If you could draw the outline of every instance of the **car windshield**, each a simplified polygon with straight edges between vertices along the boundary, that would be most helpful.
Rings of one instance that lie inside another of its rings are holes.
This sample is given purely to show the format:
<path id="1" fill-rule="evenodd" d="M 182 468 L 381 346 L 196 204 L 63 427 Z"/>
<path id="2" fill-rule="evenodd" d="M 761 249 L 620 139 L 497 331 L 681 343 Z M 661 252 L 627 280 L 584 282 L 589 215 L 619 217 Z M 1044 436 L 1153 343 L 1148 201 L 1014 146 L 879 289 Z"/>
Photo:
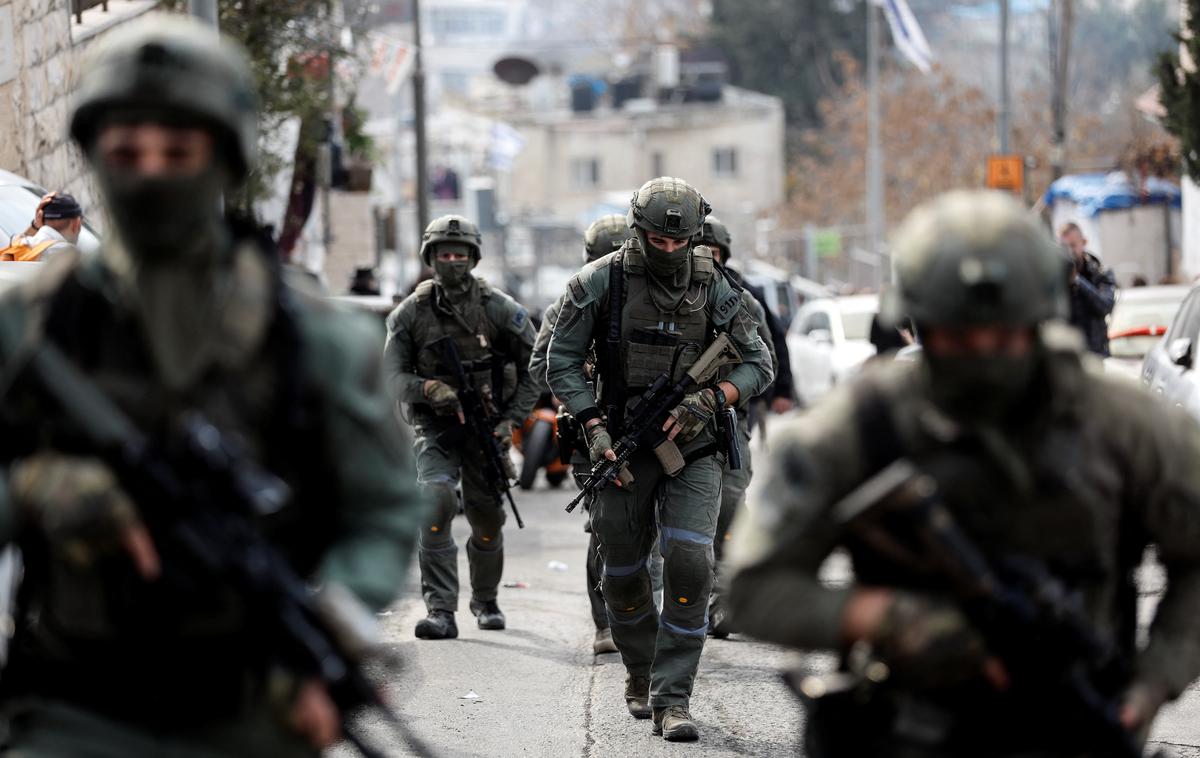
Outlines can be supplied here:
<path id="1" fill-rule="evenodd" d="M 858 311 L 843 310 L 841 315 L 845 340 L 864 341 L 869 340 L 870 328 L 874 315 L 874 310 Z"/>
<path id="2" fill-rule="evenodd" d="M 1118 301 L 1113 313 L 1109 327 L 1110 351 L 1113 357 L 1135 359 L 1144 357 L 1161 337 L 1173 320 L 1181 304 L 1182 295 L 1164 294 L 1161 298 Z"/>

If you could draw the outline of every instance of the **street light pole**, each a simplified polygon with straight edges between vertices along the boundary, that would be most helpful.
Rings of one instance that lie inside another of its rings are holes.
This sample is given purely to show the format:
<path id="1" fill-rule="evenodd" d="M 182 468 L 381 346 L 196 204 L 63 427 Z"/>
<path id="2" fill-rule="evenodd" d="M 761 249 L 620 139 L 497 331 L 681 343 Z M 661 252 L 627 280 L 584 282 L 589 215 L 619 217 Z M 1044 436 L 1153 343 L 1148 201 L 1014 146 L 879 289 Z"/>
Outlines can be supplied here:
<path id="1" fill-rule="evenodd" d="M 883 167 L 883 153 L 881 139 L 879 81 L 880 30 L 879 11 L 874 0 L 869 0 L 866 4 L 867 13 L 868 133 L 866 212 L 870 250 L 876 257 L 876 286 L 881 287 L 884 280 L 882 242 L 885 221 Z"/>
<path id="2" fill-rule="evenodd" d="M 413 18 L 415 55 L 413 74 L 414 120 L 416 163 L 417 224 L 415 225 L 418 237 L 417 243 L 419 248 L 424 231 L 429 222 L 429 216 L 426 123 L 425 76 L 422 57 L 420 0 L 413 0 Z"/>
<path id="3" fill-rule="evenodd" d="M 217 0 L 188 0 L 188 11 L 190 15 L 210 26 L 214 28 L 218 28 Z"/>
<path id="4" fill-rule="evenodd" d="M 1009 0 L 1000 0 L 1000 108 L 998 130 L 999 153 L 1003 155 L 1009 154 L 1010 148 L 1010 108 L 1009 47 Z"/>

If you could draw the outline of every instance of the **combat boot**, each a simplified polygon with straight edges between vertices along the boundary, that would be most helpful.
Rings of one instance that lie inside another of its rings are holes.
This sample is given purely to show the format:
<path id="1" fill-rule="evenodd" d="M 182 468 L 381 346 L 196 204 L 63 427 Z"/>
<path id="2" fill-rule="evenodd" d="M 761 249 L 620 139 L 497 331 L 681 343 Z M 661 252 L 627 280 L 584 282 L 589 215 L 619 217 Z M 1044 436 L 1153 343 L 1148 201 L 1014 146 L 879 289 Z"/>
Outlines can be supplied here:
<path id="1" fill-rule="evenodd" d="M 606 628 L 596 630 L 593 645 L 593 651 L 594 655 L 599 655 L 607 653 L 615 653 L 619 651 L 612 637 L 611 629 Z"/>
<path id="2" fill-rule="evenodd" d="M 416 624 L 415 637 L 422 639 L 453 639 L 458 637 L 458 631 L 453 612 L 440 609 L 432 609 L 427 616 Z"/>
<path id="3" fill-rule="evenodd" d="M 637 719 L 646 719 L 651 717 L 652 713 L 648 703 L 650 686 L 649 677 L 644 675 L 635 675 L 631 673 L 626 677 L 625 698 L 629 712 Z"/>
<path id="4" fill-rule="evenodd" d="M 476 617 L 478 627 L 483 630 L 502 630 L 506 628 L 506 619 L 495 600 L 479 601 L 472 599 L 469 606 L 471 611 Z"/>
<path id="5" fill-rule="evenodd" d="M 663 736 L 668 741 L 693 741 L 698 739 L 699 732 L 686 707 L 681 705 L 673 705 L 660 709 L 656 707 L 653 711 L 653 721 L 652 734 Z"/>

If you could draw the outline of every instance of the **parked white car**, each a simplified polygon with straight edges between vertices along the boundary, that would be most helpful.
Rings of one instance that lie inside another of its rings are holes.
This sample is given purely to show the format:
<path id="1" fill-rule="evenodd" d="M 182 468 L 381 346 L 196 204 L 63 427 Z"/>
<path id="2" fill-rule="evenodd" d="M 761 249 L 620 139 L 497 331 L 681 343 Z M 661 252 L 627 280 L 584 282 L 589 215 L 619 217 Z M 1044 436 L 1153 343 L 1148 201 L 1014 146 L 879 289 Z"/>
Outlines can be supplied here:
<path id="1" fill-rule="evenodd" d="M 879 308 L 878 295 L 856 295 L 845 297 L 816 299 L 804 305 L 793 320 L 787 339 L 794 379 L 798 393 L 805 405 L 815 402 L 834 386 L 850 379 L 875 352 L 875 348 L 869 341 L 871 323 Z"/>
<path id="2" fill-rule="evenodd" d="M 1141 381 L 1155 395 L 1172 406 L 1181 408 L 1195 418 L 1200 419 L 1200 377 L 1195 370 L 1198 356 L 1197 346 L 1200 342 L 1200 286 L 1190 290 L 1162 339 L 1152 347 L 1146 356 L 1141 373 Z"/>
<path id="3" fill-rule="evenodd" d="M 1185 285 L 1123 288 L 1119 290 L 1115 307 L 1110 317 L 1108 330 L 1111 356 L 1103 361 L 1106 372 L 1137 380 L 1140 375 L 1145 357 L 1166 332 L 1176 315 L 1189 290 Z"/>

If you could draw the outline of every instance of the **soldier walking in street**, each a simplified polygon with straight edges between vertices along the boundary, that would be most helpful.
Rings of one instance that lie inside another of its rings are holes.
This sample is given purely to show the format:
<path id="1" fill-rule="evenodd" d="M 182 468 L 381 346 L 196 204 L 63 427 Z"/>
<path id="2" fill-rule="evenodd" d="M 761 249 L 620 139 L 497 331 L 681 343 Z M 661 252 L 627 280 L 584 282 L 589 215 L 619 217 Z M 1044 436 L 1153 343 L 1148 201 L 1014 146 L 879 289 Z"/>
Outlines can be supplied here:
<path id="1" fill-rule="evenodd" d="M 466 390 L 438 346 L 443 339 L 452 341 L 472 388 L 482 394 L 504 449 L 505 477 L 515 478 L 508 452 L 514 424 L 522 423 L 536 400 L 538 387 L 528 369 L 535 335 L 527 310 L 510 297 L 470 273 L 481 258 L 481 236 L 477 226 L 461 216 L 449 215 L 433 220 L 425 231 L 419 256 L 434 272 L 434 277 L 421 283 L 389 316 L 385 361 L 393 394 L 415 426 L 418 483 L 432 495 L 436 510 L 420 532 L 419 561 L 422 588 L 428 615 L 416 625 L 416 636 L 423 639 L 457 638 L 458 577 L 457 548 L 450 528 L 460 506 L 456 489 L 461 481 L 463 508 L 472 531 L 467 547 L 472 597 L 469 606 L 480 629 L 502 630 L 507 622 L 496 601 L 504 564 L 502 527 L 507 519 L 495 483 L 488 480 L 477 441 L 463 439 L 464 419 L 460 393 Z"/>
<path id="2" fill-rule="evenodd" d="M 734 287 L 741 290 L 743 307 L 757 327 L 758 333 L 770 353 L 775 380 L 762 396 L 772 398 L 772 406 L 782 410 L 791 408 L 791 374 L 784 331 L 764 303 L 760 290 L 757 294 L 728 263 L 732 254 L 732 236 L 720 219 L 710 216 L 705 220 L 699 242 L 709 248 L 718 267 Z M 738 444 L 741 451 L 741 466 L 734 471 L 726 460 L 722 475 L 721 504 L 714 547 L 717 573 L 710 602 L 709 635 L 724 639 L 732 630 L 721 598 L 723 580 L 722 573 L 725 544 L 730 539 L 730 528 L 736 513 L 744 507 L 746 491 L 752 476 L 750 443 L 751 431 L 750 414 L 757 397 L 737 409 L 737 424 Z"/>
<path id="3" fill-rule="evenodd" d="M 759 496 L 734 526 L 729 599 L 738 628 L 764 640 L 805 649 L 833 649 L 841 652 L 841 676 L 799 684 L 807 699 L 806 751 L 809 756 L 999 757 L 1136 756 L 1160 705 L 1178 696 L 1200 672 L 1197 618 L 1200 596 L 1200 430 L 1189 417 L 1093 365 L 1077 333 L 1065 324 L 1068 273 L 1054 241 L 1024 208 L 1002 193 L 960 191 L 915 210 L 898 233 L 894 244 L 898 297 L 884 308 L 892 323 L 907 314 L 921 333 L 924 354 L 916 361 L 881 363 L 775 435 Z M 1138 591 L 1134 572 L 1152 542 L 1168 579 L 1144 648 L 1136 644 Z M 839 545 L 849 549 L 856 580 L 846 586 L 828 587 L 817 576 L 824 559 Z"/>
<path id="4" fill-rule="evenodd" d="M 598 655 L 618 652 L 612 636 L 601 588 L 602 563 L 597 542 L 589 521 L 584 524 L 589 536 L 586 570 L 586 590 L 596 631 L 593 643 L 593 654 Z M 633 234 L 623 215 L 610 213 L 594 221 L 585 232 L 584 264 L 597 260 L 617 250 Z M 546 387 L 546 354 L 565 296 L 564 294 L 544 311 L 530 362 L 530 372 L 541 385 Z M 572 463 L 577 475 L 589 462 L 585 450 L 573 452 Z"/>
<path id="5" fill-rule="evenodd" d="M 222 196 L 238 188 L 255 164 L 258 116 L 252 74 L 243 54 L 208 29 L 181 18 L 157 17 L 111 32 L 82 66 L 69 129 L 96 173 L 114 232 L 98 257 L 57 254 L 33 280 L 0 297 L 0 537 L 18 543 L 25 563 L 14 638 L 1 690 L 11 756 L 316 756 L 346 730 L 343 643 L 310 615 L 308 586 L 316 586 L 315 608 L 342 607 L 329 628 L 372 621 L 402 585 L 423 510 L 402 434 L 386 397 L 376 324 L 286 282 L 276 252 L 255 228 L 222 217 Z"/>
<path id="6" fill-rule="evenodd" d="M 742 304 L 741 295 L 716 271 L 709 249 L 693 245 L 710 207 L 693 187 L 679 179 L 664 177 L 647 182 L 633 197 L 626 221 L 637 234 L 617 252 L 588 265 L 570 281 L 548 350 L 547 375 L 551 389 L 583 427 L 592 462 L 615 461 L 614 439 L 621 439 L 631 409 L 653 384 L 677 384 L 719 335 L 731 341 L 742 360 L 722 381 L 698 387 L 654 424 L 664 438 L 656 449 L 634 452 L 619 486 L 604 488 L 592 504 L 591 523 L 605 565 L 602 587 L 614 638 L 627 670 L 625 701 L 634 718 L 653 718 L 653 732 L 671 740 L 694 740 L 700 735 L 688 708 L 708 624 L 707 607 L 713 580 L 713 543 L 720 506 L 721 466 L 713 423 L 716 413 L 760 393 L 772 380 L 769 356 Z M 652 549 L 659 549 L 664 559 L 664 598 L 661 616 L 655 609 L 647 560 Z M 589 385 L 583 370 L 595 346 L 598 396 Z"/>

